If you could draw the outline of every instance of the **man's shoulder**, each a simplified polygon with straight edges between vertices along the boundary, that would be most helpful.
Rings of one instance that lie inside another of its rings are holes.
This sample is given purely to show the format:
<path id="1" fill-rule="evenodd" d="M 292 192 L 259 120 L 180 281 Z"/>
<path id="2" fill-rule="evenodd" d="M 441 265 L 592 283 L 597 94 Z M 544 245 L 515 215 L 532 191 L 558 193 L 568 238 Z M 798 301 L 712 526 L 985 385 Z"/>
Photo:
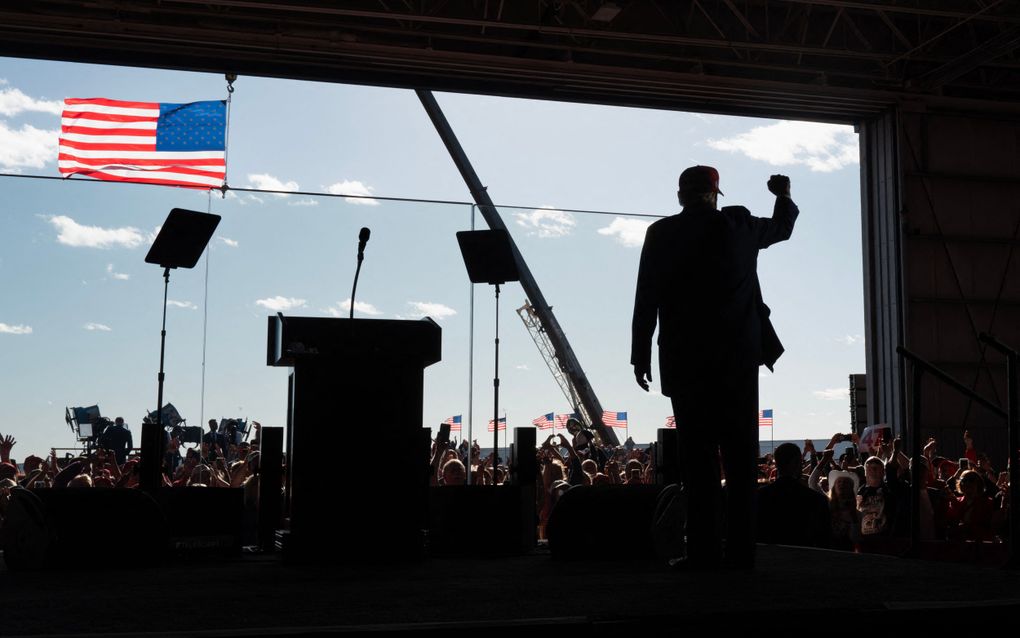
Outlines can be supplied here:
<path id="1" fill-rule="evenodd" d="M 735 219 L 741 219 L 741 220 L 751 217 L 751 212 L 746 207 L 738 205 L 731 206 L 725 206 L 720 209 L 720 213 L 728 217 Z"/>

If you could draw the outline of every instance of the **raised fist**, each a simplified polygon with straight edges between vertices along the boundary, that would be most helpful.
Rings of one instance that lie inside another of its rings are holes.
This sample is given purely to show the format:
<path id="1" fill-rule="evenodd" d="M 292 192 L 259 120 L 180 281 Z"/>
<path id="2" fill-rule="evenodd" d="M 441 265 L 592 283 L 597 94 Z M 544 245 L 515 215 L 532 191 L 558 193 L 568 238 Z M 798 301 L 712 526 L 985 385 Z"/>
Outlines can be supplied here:
<path id="1" fill-rule="evenodd" d="M 777 196 L 790 196 L 790 180 L 787 176 L 779 174 L 771 175 L 767 183 L 767 187 L 770 192 Z"/>

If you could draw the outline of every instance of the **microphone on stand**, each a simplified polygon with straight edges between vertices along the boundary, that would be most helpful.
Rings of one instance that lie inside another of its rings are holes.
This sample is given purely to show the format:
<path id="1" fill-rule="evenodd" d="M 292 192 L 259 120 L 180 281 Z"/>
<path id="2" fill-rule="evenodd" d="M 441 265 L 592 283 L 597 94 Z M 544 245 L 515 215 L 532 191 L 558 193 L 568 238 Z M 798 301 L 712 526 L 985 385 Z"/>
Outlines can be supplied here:
<path id="1" fill-rule="evenodd" d="M 353 320 L 356 288 L 364 255 L 364 250 L 370 237 L 370 229 L 366 227 L 362 227 L 359 234 L 359 238 L 357 260 L 357 265 L 350 303 L 350 313 L 349 318 Z"/>
<path id="2" fill-rule="evenodd" d="M 358 254 L 358 258 L 359 264 L 363 260 L 364 256 L 364 250 L 368 241 L 370 237 L 370 229 L 366 227 L 362 227 L 359 234 Z"/>

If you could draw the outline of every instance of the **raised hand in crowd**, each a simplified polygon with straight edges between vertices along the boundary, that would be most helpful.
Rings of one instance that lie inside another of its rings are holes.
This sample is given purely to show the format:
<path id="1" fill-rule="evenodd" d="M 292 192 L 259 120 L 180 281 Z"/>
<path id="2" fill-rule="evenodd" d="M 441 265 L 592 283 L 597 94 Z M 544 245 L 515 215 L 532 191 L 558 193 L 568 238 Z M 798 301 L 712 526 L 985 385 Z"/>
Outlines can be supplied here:
<path id="1" fill-rule="evenodd" d="M 813 441 L 809 439 L 805 439 L 803 449 L 802 458 L 814 458 L 817 454 Z"/>
<path id="2" fill-rule="evenodd" d="M 825 450 L 832 450 L 836 444 L 844 441 L 845 439 L 843 433 L 835 433 L 830 439 L 830 440 L 826 446 Z M 807 444 L 807 441 L 804 443 Z M 813 444 L 812 447 L 813 450 Z"/>
<path id="3" fill-rule="evenodd" d="M 934 457 L 937 449 L 937 443 L 935 438 L 930 437 L 924 446 L 922 450 L 922 455 L 929 459 L 929 461 Z"/>
<path id="4" fill-rule="evenodd" d="M 0 434 L 0 462 L 10 462 L 10 454 L 12 449 L 16 443 L 16 441 L 12 435 L 4 435 Z"/>

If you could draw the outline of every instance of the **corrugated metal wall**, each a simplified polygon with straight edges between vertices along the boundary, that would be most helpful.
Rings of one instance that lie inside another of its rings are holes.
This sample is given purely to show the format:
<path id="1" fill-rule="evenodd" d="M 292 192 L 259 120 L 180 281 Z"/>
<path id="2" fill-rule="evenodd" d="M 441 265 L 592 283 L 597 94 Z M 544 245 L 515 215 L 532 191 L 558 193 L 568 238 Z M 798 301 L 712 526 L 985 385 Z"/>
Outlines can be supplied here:
<path id="1" fill-rule="evenodd" d="M 1020 215 L 1020 118 L 998 114 L 952 113 L 910 104 L 862 126 L 862 174 L 866 313 L 870 411 L 875 422 L 887 421 L 904 434 L 907 421 L 904 368 L 894 357 L 895 342 L 900 334 L 904 345 L 1004 409 L 1006 405 L 1004 358 L 978 341 L 980 331 L 992 333 L 1008 344 L 1020 349 Z M 963 455 L 962 431 L 970 428 L 978 450 L 988 452 L 1002 469 L 1006 453 L 1006 421 L 929 376 L 923 384 L 923 435 L 937 436 L 943 456 L 956 457 Z M 903 266 L 897 277 L 897 263 Z"/>
<path id="2" fill-rule="evenodd" d="M 895 350 L 903 341 L 900 265 L 900 231 L 899 218 L 900 204 L 897 141 L 897 113 L 892 111 L 860 126 L 863 254 L 863 266 L 865 297 L 865 334 L 867 354 L 867 406 L 870 423 L 886 423 L 901 431 L 898 425 L 903 422 L 905 404 L 903 364 Z"/>

